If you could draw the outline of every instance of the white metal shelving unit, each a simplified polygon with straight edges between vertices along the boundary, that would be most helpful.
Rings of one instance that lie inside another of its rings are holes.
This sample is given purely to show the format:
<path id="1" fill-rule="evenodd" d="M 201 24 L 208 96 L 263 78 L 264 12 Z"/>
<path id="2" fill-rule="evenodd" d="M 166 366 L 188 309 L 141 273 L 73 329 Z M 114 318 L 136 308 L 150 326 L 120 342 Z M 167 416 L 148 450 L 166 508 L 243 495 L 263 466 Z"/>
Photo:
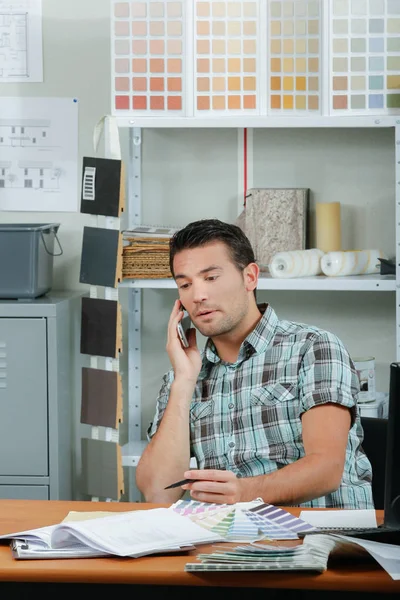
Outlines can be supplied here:
<path id="1" fill-rule="evenodd" d="M 242 128 L 389 128 L 394 128 L 395 150 L 395 210 L 396 232 L 395 240 L 396 248 L 396 276 L 386 276 L 372 275 L 334 278 L 322 276 L 293 279 L 276 279 L 266 275 L 260 277 L 258 289 L 263 290 L 322 291 L 395 292 L 396 312 L 396 360 L 400 360 L 400 120 L 400 116 L 314 117 L 282 117 L 223 118 L 219 119 L 169 118 L 117 118 L 118 127 L 129 127 L 128 200 L 128 228 L 140 223 L 141 209 L 141 129 L 146 127 L 169 128 L 198 128 L 210 127 L 214 128 L 229 127 L 238 128 L 240 143 Z M 159 280 L 134 280 L 123 280 L 119 287 L 127 289 L 129 294 L 128 317 L 128 420 L 129 441 L 122 449 L 124 467 L 135 467 L 146 444 L 141 438 L 141 371 L 140 367 L 141 337 L 141 289 L 175 289 L 175 282 L 169 279 Z M 131 501 L 140 501 L 140 495 L 131 481 L 129 493 Z M 248 156 L 252 156 L 251 149 Z"/>

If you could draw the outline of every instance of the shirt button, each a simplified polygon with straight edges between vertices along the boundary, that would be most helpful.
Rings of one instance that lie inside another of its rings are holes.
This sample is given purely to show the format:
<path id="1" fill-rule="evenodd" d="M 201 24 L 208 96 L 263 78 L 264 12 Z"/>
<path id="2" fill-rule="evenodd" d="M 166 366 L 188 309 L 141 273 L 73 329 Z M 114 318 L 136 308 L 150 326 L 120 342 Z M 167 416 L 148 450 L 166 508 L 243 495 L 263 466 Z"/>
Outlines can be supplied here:
<path id="1" fill-rule="evenodd" d="M 231 409 L 235 408 L 234 407 L 234 404 L 232 403 L 231 403 L 227 406 Z"/>
<path id="2" fill-rule="evenodd" d="M 233 448 L 235 445 L 235 443 L 234 442 L 230 442 L 229 445 L 229 447 Z"/>

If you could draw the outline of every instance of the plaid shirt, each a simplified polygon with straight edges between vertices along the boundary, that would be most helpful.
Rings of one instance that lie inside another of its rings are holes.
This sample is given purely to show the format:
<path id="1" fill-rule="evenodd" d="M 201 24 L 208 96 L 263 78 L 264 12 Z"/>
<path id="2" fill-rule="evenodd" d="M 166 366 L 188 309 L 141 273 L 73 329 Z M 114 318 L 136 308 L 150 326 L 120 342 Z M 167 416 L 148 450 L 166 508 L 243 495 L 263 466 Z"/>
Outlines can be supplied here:
<path id="1" fill-rule="evenodd" d="M 344 470 L 340 486 L 336 491 L 325 496 L 303 503 L 302 507 L 337 507 L 349 509 L 373 508 L 371 481 L 372 477 L 371 465 L 361 446 L 363 434 L 357 402 L 359 383 L 356 371 L 347 351 L 340 340 L 332 333 L 307 325 L 279 319 L 270 305 L 260 305 L 263 316 L 254 329 L 242 343 L 237 361 L 233 364 L 224 362 L 218 357 L 214 344 L 208 339 L 202 354 L 202 365 L 191 403 L 189 419 L 190 427 L 191 455 L 195 457 L 199 469 L 231 470 L 239 477 L 251 477 L 271 473 L 305 456 L 302 434 L 301 415 L 315 406 L 331 403 L 349 407 L 352 419 L 347 444 Z M 157 401 L 156 412 L 153 423 L 149 430 L 149 438 L 154 435 L 164 414 L 174 374 L 171 369 L 164 377 Z"/>

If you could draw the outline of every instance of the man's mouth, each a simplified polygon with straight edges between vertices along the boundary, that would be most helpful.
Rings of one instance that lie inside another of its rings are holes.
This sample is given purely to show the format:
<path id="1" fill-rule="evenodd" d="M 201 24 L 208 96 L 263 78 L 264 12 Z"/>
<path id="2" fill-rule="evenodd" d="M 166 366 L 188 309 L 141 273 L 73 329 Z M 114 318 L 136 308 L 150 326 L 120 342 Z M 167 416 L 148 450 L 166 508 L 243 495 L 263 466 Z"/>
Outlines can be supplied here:
<path id="1" fill-rule="evenodd" d="M 214 310 L 206 310 L 202 311 L 199 311 L 196 316 L 197 317 L 203 317 L 211 314 L 215 312 Z"/>

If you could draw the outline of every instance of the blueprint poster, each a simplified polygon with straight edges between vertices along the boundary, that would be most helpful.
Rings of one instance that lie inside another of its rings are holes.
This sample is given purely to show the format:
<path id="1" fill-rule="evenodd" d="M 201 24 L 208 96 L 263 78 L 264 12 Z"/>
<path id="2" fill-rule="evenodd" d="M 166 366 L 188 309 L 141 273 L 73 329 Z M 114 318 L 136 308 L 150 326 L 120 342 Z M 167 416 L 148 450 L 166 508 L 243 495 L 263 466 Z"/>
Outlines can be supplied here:
<path id="1" fill-rule="evenodd" d="M 0 0 L 0 83 L 31 82 L 43 82 L 42 30 L 42 13 L 41 0 Z"/>

